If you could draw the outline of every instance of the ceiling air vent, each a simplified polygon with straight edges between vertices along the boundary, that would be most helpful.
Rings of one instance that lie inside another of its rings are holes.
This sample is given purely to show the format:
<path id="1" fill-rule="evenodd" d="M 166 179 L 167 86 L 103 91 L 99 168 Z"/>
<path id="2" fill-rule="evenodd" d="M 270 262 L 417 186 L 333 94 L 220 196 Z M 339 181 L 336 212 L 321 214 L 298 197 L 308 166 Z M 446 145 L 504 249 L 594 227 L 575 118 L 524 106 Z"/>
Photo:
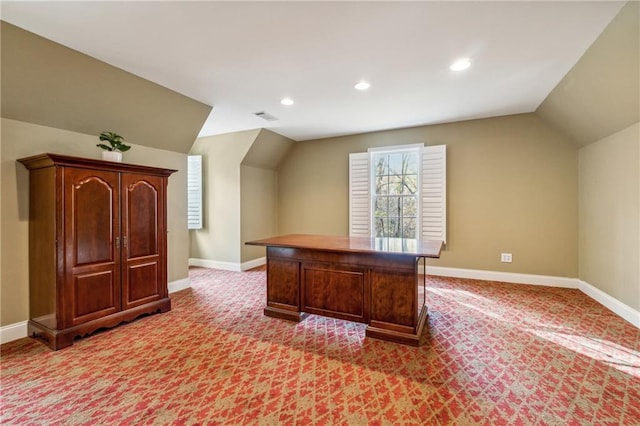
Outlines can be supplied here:
<path id="1" fill-rule="evenodd" d="M 279 119 L 278 118 L 266 112 L 262 111 L 258 112 L 255 112 L 254 115 L 267 121 L 276 121 Z"/>

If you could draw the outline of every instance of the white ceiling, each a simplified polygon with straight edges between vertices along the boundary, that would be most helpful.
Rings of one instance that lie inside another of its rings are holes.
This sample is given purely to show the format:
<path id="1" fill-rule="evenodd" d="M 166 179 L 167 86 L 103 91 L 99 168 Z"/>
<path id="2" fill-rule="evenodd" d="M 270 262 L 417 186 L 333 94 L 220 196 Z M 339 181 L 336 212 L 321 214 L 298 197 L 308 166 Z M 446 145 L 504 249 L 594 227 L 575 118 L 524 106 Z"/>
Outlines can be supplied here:
<path id="1" fill-rule="evenodd" d="M 1 19 L 215 107 L 199 135 L 205 136 L 264 127 L 297 141 L 392 128 L 447 122 L 534 111 L 621 9 L 625 2 L 606 1 L 418 2 L 188 2 L 184 1 L 158 2 L 2 2 Z M 473 67 L 459 74 L 447 69 L 456 58 L 470 56 Z M 373 86 L 364 93 L 352 88 L 359 79 L 367 79 Z M 263 110 L 279 119 L 269 122 L 252 115 Z M 279 102 L 285 95 L 296 101 L 293 106 L 283 106 Z"/>

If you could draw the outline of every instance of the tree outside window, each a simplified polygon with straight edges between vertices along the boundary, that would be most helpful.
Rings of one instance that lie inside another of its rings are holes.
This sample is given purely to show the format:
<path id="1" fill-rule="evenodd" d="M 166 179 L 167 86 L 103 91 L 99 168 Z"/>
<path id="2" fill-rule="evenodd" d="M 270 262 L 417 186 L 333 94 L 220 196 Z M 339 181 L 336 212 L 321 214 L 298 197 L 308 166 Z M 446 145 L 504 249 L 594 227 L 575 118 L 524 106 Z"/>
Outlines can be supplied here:
<path id="1" fill-rule="evenodd" d="M 374 232 L 377 237 L 417 238 L 418 202 L 419 150 L 414 150 L 373 153 L 373 162 L 374 184 L 373 190 Z"/>

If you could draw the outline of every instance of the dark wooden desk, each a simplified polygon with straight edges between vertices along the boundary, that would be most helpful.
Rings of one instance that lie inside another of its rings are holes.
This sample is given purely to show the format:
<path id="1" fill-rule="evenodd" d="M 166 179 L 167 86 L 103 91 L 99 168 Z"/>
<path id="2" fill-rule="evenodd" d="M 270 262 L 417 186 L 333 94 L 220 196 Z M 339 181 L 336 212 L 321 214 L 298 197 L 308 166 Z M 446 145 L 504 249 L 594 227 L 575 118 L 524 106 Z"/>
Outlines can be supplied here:
<path id="1" fill-rule="evenodd" d="M 418 269 L 420 259 L 439 257 L 443 242 L 387 238 L 382 239 L 336 236 L 302 235 L 285 235 L 245 243 L 267 247 L 267 304 L 264 315 L 300 322 L 308 313 L 367 323 L 366 336 L 417 346 L 426 321 L 425 282 L 424 275 L 421 280 Z"/>

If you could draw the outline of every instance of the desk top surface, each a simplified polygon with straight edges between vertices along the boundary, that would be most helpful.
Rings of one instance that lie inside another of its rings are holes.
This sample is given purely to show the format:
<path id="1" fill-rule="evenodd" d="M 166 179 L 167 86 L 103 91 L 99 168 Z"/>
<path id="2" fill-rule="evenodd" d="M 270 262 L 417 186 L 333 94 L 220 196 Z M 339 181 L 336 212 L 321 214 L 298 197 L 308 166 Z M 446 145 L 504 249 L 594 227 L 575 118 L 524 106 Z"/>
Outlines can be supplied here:
<path id="1" fill-rule="evenodd" d="M 296 234 L 278 236 L 248 242 L 244 244 L 261 246 L 320 250 L 325 251 L 359 253 L 380 253 L 399 254 L 420 257 L 439 258 L 443 243 L 441 241 L 392 238 L 374 238 Z"/>

